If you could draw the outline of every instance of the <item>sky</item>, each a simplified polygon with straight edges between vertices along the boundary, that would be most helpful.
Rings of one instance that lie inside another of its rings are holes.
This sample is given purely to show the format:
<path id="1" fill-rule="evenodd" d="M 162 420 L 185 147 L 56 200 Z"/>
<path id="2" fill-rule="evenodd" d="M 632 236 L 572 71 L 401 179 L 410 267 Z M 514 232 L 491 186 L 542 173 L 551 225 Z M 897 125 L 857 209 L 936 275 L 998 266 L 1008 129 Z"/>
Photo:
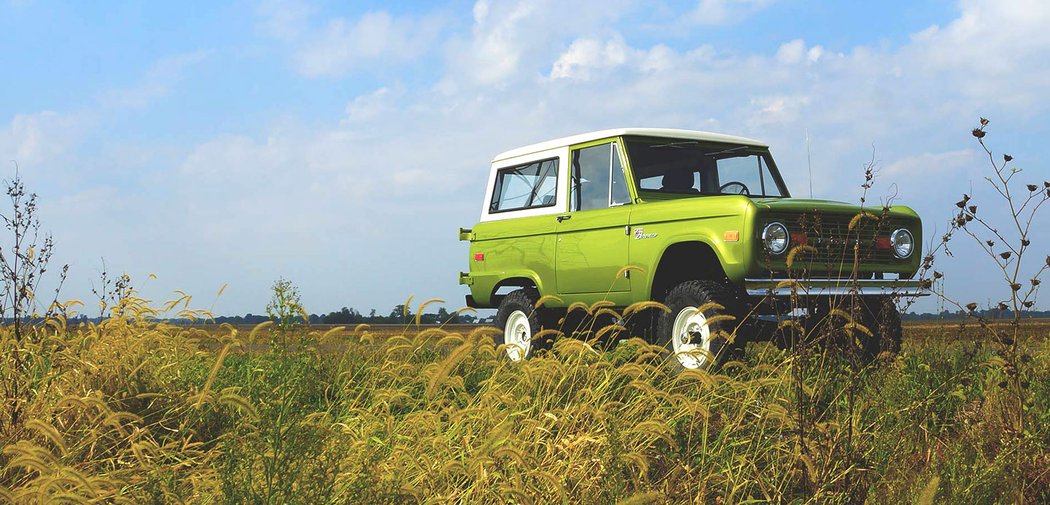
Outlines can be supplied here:
<path id="1" fill-rule="evenodd" d="M 29 190 L 38 194 L 41 226 L 55 238 L 53 265 L 71 265 L 61 298 L 83 300 L 92 316 L 101 274 L 129 274 L 142 296 L 159 302 L 177 297 L 175 289 L 194 295 L 191 306 L 223 314 L 264 313 L 273 281 L 284 277 L 298 286 L 308 312 L 325 313 L 345 306 L 387 313 L 398 302 L 442 298 L 450 310 L 460 307 L 467 289 L 457 284 L 457 272 L 467 269 L 467 245 L 457 241 L 457 230 L 478 222 L 490 160 L 498 151 L 585 131 L 619 127 L 664 127 L 706 130 L 766 140 L 793 195 L 830 199 L 857 202 L 865 164 L 874 160 L 878 174 L 868 202 L 909 204 L 923 216 L 926 239 L 942 234 L 961 193 L 970 193 L 997 219 L 987 158 L 970 133 L 981 116 L 991 119 L 986 140 L 997 154 L 1010 153 L 1024 183 L 1050 179 L 1050 100 L 1050 3 L 1039 0 L 835 2 L 800 0 L 599 1 L 497 0 L 430 2 L 241 1 L 227 2 L 63 2 L 0 0 L 0 158 L 5 164 L 0 177 L 10 180 L 17 169 Z M 995 267 L 971 244 L 959 239 L 938 263 L 952 297 L 985 305 L 1007 295 Z M 1049 241 L 1035 237 L 1029 267 L 1042 263 Z M 917 305 L 921 311 L 939 308 L 933 297 Z"/>

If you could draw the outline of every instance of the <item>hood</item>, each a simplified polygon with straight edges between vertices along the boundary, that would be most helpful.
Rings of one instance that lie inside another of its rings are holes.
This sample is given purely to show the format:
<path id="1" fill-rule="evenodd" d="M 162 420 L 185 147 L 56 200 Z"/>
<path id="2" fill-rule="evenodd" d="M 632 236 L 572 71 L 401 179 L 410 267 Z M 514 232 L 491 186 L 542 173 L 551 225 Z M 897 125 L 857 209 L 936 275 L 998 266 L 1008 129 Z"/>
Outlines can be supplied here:
<path id="1" fill-rule="evenodd" d="M 756 207 L 762 210 L 777 212 L 805 213 L 822 212 L 828 212 L 854 214 L 864 211 L 872 212 L 877 214 L 881 212 L 881 206 L 868 206 L 862 207 L 856 204 L 829 200 L 794 198 L 757 198 L 752 200 Z M 890 208 L 891 214 L 917 216 L 910 208 L 901 206 L 894 206 Z"/>

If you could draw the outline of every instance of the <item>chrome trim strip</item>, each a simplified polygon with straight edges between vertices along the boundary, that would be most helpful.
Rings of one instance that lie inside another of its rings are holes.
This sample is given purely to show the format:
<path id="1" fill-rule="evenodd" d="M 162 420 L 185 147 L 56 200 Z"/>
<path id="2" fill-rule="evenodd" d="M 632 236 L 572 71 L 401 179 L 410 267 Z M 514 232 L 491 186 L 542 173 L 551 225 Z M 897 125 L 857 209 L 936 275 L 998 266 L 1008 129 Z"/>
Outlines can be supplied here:
<path id="1" fill-rule="evenodd" d="M 922 286 L 922 282 L 918 280 L 894 280 L 872 279 L 853 280 L 845 279 L 811 279 L 807 280 L 785 279 L 744 279 L 745 288 L 749 296 L 761 296 L 784 297 L 791 296 L 793 291 L 799 296 L 846 296 L 854 294 L 865 296 L 926 296 L 931 293 Z"/>

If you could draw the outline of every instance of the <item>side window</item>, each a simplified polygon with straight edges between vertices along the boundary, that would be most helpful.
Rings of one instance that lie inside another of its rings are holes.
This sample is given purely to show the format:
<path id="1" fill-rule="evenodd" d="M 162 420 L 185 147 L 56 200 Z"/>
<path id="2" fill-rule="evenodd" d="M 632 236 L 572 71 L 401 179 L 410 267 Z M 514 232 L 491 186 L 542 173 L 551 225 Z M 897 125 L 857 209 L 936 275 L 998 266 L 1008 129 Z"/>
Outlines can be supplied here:
<path id="1" fill-rule="evenodd" d="M 574 150 L 572 154 L 572 170 L 570 198 L 570 209 L 575 211 L 602 208 L 630 203 L 630 198 L 616 142 Z"/>
<path id="2" fill-rule="evenodd" d="M 498 212 L 552 206 L 556 203 L 558 159 L 556 158 L 498 170 L 490 206 L 490 212 Z"/>

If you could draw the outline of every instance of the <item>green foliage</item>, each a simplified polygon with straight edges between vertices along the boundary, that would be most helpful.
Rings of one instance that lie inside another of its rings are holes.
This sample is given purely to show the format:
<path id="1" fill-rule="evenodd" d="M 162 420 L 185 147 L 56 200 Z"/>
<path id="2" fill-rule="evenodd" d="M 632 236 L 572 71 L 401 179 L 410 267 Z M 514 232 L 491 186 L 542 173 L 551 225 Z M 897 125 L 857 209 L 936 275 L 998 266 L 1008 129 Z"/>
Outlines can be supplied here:
<path id="1" fill-rule="evenodd" d="M 309 319 L 302 305 L 298 288 L 289 280 L 280 277 L 272 286 L 272 297 L 266 308 L 266 312 L 273 324 L 270 334 L 271 338 L 271 349 L 277 351 L 283 351 L 287 349 L 290 337 L 294 335 L 300 335 L 299 330 L 303 323 Z"/>

